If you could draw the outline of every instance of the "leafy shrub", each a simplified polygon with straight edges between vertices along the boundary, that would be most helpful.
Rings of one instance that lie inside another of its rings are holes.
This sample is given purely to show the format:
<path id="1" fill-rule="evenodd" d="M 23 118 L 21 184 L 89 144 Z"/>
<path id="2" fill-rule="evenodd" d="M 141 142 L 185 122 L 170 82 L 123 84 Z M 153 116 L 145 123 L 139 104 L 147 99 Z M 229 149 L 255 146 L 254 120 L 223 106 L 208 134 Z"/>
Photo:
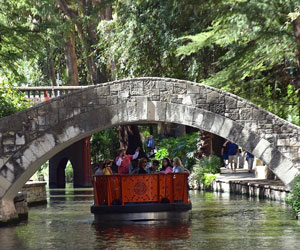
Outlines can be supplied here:
<path id="1" fill-rule="evenodd" d="M 162 148 L 157 151 L 159 152 L 156 152 L 155 157 L 155 159 L 160 161 L 164 158 L 168 157 L 169 154 L 167 149 L 166 148 Z"/>
<path id="2" fill-rule="evenodd" d="M 14 89 L 12 85 L 7 83 L 0 83 L 0 118 L 4 117 L 23 110 L 29 108 L 32 104 L 31 102 L 27 100 L 24 94 L 15 89 Z"/>
<path id="3" fill-rule="evenodd" d="M 221 161 L 221 159 L 214 155 L 210 155 L 212 156 L 201 158 L 203 159 L 195 159 L 196 163 L 193 167 L 192 173 L 193 179 L 192 181 L 196 181 L 195 180 L 199 183 L 201 183 L 206 187 L 210 186 L 212 182 L 216 179 L 216 174 L 220 173 Z"/>
<path id="4" fill-rule="evenodd" d="M 179 157 L 182 161 L 183 165 L 190 170 L 195 163 L 194 153 L 195 153 L 197 149 L 197 145 L 199 138 L 199 134 L 200 133 L 196 132 L 192 134 L 186 134 L 185 136 L 176 138 L 172 137 L 160 140 L 158 144 L 159 148 L 168 150 L 168 157 L 171 159 L 175 157 Z"/>
<path id="5" fill-rule="evenodd" d="M 300 177 L 297 177 L 295 181 L 295 183 L 286 201 L 292 208 L 297 217 L 300 217 Z"/>
<path id="6" fill-rule="evenodd" d="M 217 175 L 213 174 L 204 173 L 204 174 L 200 180 L 200 184 L 201 182 L 204 186 L 206 188 L 210 186 L 214 180 L 216 180 Z"/>
<path id="7" fill-rule="evenodd" d="M 106 159 L 110 158 L 111 159 L 115 159 L 117 153 L 117 149 L 120 147 L 118 133 L 117 128 L 111 128 L 106 130 L 98 132 L 92 135 L 91 140 L 91 155 L 93 162 L 95 162 Z"/>

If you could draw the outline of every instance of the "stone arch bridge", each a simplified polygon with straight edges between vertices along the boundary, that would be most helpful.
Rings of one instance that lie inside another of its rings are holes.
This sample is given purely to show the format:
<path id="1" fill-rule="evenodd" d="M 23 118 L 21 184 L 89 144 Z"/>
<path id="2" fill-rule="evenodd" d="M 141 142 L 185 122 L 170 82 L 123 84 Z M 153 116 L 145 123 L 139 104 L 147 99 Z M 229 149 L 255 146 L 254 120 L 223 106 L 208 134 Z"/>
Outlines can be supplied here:
<path id="1" fill-rule="evenodd" d="M 299 174 L 300 136 L 300 128 L 274 115 L 235 95 L 210 87 L 187 81 L 163 78 L 137 78 L 116 81 L 88 87 L 37 105 L 25 111 L 0 119 L 0 218 L 13 213 L 14 209 L 12 200 L 18 191 L 42 164 L 57 153 L 75 142 L 100 130 L 123 124 L 150 122 L 166 122 L 192 126 L 215 134 L 233 141 L 263 161 L 287 186 L 291 185 L 295 177 Z"/>

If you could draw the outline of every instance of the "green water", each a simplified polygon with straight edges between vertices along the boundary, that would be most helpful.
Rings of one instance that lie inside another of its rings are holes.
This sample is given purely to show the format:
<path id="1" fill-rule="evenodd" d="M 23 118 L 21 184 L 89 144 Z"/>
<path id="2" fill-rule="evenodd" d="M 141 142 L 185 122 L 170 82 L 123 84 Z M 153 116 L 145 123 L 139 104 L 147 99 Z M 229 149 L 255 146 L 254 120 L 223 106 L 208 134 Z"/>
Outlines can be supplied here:
<path id="1" fill-rule="evenodd" d="M 300 249 L 300 222 L 294 219 L 289 208 L 278 202 L 260 201 L 227 194 L 203 193 L 191 190 L 190 195 L 193 205 L 190 222 L 182 224 L 164 224 L 160 223 L 147 225 L 97 226 L 92 225 L 93 218 L 90 212 L 90 206 L 92 202 L 92 189 L 69 189 L 51 192 L 47 205 L 30 208 L 28 222 L 19 225 L 14 227 L 0 228 L 0 249 L 101 249 L 226 249 Z"/>

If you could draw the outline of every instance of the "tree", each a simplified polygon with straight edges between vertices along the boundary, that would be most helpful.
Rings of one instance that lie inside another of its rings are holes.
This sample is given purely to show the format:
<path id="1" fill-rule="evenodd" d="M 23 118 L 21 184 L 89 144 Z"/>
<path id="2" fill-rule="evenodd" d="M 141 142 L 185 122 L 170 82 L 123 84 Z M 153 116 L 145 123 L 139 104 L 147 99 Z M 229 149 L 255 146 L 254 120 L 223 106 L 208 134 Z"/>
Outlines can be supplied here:
<path id="1" fill-rule="evenodd" d="M 98 38 L 96 32 L 96 27 L 98 23 L 94 21 L 97 20 L 106 19 L 104 20 L 112 19 L 111 5 L 107 5 L 110 1 L 96 0 L 90 1 L 86 0 L 82 1 L 73 0 L 75 1 L 60 0 L 56 0 L 57 5 L 58 5 L 62 12 L 76 27 L 81 44 L 82 51 L 84 59 L 86 63 L 88 79 L 87 79 L 90 84 L 95 84 L 107 81 L 106 80 L 105 71 L 104 72 L 100 70 L 103 67 L 98 67 L 96 63 L 94 46 L 97 42 Z"/>
<path id="2" fill-rule="evenodd" d="M 187 57 L 192 58 L 206 50 L 217 51 L 215 61 L 208 66 L 212 69 L 207 76 L 202 77 L 201 82 L 219 88 L 223 89 L 242 96 L 284 118 L 299 124 L 299 116 L 297 108 L 299 101 L 297 94 L 298 88 L 294 83 L 293 78 L 295 76 L 292 68 L 295 67 L 297 48 L 292 22 L 289 14 L 293 8 L 293 1 L 272 0 L 260 0 L 248 1 L 244 0 L 236 1 L 210 1 L 214 6 L 214 10 L 217 14 L 214 20 L 201 32 L 195 35 L 183 36 L 182 39 L 185 43 L 177 49 L 177 55 L 183 59 Z M 297 18 L 294 22 L 294 27 L 297 27 Z M 297 116 L 291 117 L 291 113 Z"/>
<path id="3" fill-rule="evenodd" d="M 28 108 L 32 105 L 31 104 L 30 102 L 26 100 L 25 96 L 21 93 L 13 88 L 10 84 L 6 83 L 7 84 L 1 83 L 0 84 L 0 118 L 4 117 L 23 110 Z"/>

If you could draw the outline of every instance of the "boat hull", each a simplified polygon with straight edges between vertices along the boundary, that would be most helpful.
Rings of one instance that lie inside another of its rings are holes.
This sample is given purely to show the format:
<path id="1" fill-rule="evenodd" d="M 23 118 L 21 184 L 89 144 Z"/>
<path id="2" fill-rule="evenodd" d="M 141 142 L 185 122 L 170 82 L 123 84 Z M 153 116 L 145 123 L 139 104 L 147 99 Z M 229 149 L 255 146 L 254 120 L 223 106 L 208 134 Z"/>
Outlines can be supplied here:
<path id="1" fill-rule="evenodd" d="M 189 218 L 189 210 L 191 210 L 191 202 L 187 203 L 166 203 L 152 204 L 154 203 L 146 204 L 127 204 L 123 206 L 119 205 L 105 206 L 107 205 L 93 206 L 91 207 L 91 211 L 94 215 L 94 223 L 108 223 L 130 221 L 134 222 L 147 221 L 187 221 Z"/>

